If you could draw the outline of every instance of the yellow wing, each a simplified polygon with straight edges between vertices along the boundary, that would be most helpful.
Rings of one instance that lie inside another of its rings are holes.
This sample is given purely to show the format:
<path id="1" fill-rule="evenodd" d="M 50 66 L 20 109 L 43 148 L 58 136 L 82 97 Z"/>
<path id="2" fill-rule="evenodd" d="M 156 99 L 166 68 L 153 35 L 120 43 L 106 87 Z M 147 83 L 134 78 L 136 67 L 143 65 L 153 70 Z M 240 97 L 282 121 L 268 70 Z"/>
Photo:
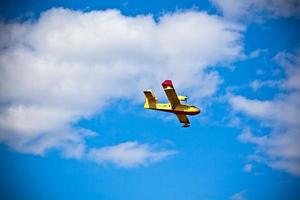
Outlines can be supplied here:
<path id="1" fill-rule="evenodd" d="M 177 117 L 180 122 L 186 124 L 184 125 L 189 125 L 190 124 L 189 120 L 186 115 L 182 114 L 176 114 Z"/>
<path id="2" fill-rule="evenodd" d="M 179 105 L 180 103 L 180 102 L 177 95 L 175 90 L 174 88 L 171 80 L 165 80 L 162 84 L 163 87 L 169 101 L 173 109 L 176 105 Z"/>

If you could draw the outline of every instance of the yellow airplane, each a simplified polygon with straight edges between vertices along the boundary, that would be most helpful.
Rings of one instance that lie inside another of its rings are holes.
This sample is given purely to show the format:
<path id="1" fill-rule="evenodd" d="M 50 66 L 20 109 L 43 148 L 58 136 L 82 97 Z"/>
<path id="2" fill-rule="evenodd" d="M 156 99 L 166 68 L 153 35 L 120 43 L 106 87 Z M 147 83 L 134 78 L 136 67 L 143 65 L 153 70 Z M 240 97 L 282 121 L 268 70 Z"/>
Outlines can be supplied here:
<path id="1" fill-rule="evenodd" d="M 180 100 L 181 101 L 187 101 L 187 97 L 185 96 L 178 96 L 174 88 L 171 80 L 165 80 L 162 84 L 163 87 L 169 101 L 169 103 L 158 103 L 158 99 L 155 96 L 151 90 L 148 90 L 144 91 L 145 96 L 146 96 L 144 107 L 145 109 L 149 109 L 161 111 L 174 113 L 177 117 L 180 122 L 184 124 L 183 127 L 189 127 L 190 125 L 189 118 L 188 120 L 187 115 L 196 115 L 200 113 L 200 108 L 199 110 L 196 106 L 185 104 L 181 104 Z"/>

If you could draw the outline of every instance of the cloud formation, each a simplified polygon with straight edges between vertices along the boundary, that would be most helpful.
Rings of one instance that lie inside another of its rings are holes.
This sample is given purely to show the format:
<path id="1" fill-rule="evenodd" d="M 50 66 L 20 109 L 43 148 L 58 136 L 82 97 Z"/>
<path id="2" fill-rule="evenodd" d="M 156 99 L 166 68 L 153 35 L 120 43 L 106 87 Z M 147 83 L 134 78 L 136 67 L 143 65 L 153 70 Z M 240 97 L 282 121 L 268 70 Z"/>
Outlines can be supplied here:
<path id="1" fill-rule="evenodd" d="M 241 54 L 243 47 L 241 41 L 243 27 L 225 20 L 219 17 L 200 12 L 190 11 L 163 15 L 157 23 L 152 16 L 142 16 L 130 17 L 122 15 L 118 10 L 95 11 L 85 12 L 59 8 L 55 8 L 42 13 L 39 18 L 30 21 L 9 23 L 0 22 L 0 141 L 19 151 L 41 155 L 48 150 L 55 149 L 61 150 L 63 155 L 69 157 L 82 158 L 89 149 L 85 144 L 85 138 L 96 134 L 89 130 L 74 128 L 74 124 L 80 119 L 90 117 L 96 114 L 100 114 L 111 99 L 127 99 L 131 102 L 142 101 L 143 95 L 141 91 L 146 88 L 157 88 L 163 79 L 173 79 L 179 91 L 183 89 L 189 89 L 191 97 L 205 97 L 213 95 L 221 81 L 217 73 L 207 69 L 213 66 L 229 63 L 237 59 Z M 105 160 L 101 152 L 112 152 L 111 148 L 99 150 L 101 159 L 99 153 L 95 153 L 100 160 Z M 116 163 L 115 158 L 110 161 Z"/>
<path id="2" fill-rule="evenodd" d="M 268 127 L 272 129 L 271 133 L 265 133 L 259 136 L 251 131 L 250 128 L 245 128 L 243 132 L 238 138 L 243 142 L 257 145 L 257 151 L 252 158 L 254 160 L 266 164 L 275 169 L 284 170 L 293 175 L 300 176 L 300 148 L 299 144 L 300 138 L 300 126 L 299 122 L 300 116 L 300 80 L 299 76 L 300 70 L 300 52 L 298 51 L 295 55 L 285 52 L 278 53 L 274 58 L 285 71 L 285 78 L 281 80 L 280 79 L 281 85 L 277 85 L 279 92 L 275 98 L 271 100 L 264 100 L 252 99 L 242 96 L 232 95 L 229 97 L 229 101 L 235 111 L 243 113 L 251 117 L 258 119 L 263 127 Z"/>
<path id="3" fill-rule="evenodd" d="M 100 164 L 112 163 L 118 166 L 128 168 L 147 165 L 151 163 L 159 161 L 163 159 L 168 156 L 175 154 L 177 152 L 168 150 L 166 151 L 155 151 L 150 145 L 146 144 L 140 144 L 136 142 L 125 142 L 114 146 L 106 147 L 99 149 L 91 149 L 87 155 L 88 159 Z"/>
<path id="4" fill-rule="evenodd" d="M 236 193 L 230 197 L 230 200 L 246 200 L 247 198 L 245 196 L 245 192 L 246 194 L 247 190 L 243 190 L 243 191 Z"/>
<path id="5" fill-rule="evenodd" d="M 228 0 L 211 0 L 211 2 L 215 4 L 221 11 L 225 17 L 232 19 L 236 19 L 249 20 L 257 19 L 263 15 L 267 14 L 266 15 L 274 17 L 289 17 L 293 16 L 300 17 L 300 4 L 299 0 L 246 0 L 242 1 Z"/>

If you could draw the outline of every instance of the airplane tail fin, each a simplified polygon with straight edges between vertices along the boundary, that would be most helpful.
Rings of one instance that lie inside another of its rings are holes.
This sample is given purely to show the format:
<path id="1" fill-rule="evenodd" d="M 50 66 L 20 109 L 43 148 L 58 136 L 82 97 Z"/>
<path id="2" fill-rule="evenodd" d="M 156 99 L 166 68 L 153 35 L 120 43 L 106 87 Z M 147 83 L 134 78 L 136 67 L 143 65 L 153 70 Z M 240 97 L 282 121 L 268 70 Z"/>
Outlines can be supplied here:
<path id="1" fill-rule="evenodd" d="M 144 91 L 144 93 L 146 98 L 145 101 L 144 108 L 154 108 L 156 107 L 157 101 L 158 100 L 155 96 L 151 90 L 148 90 Z"/>

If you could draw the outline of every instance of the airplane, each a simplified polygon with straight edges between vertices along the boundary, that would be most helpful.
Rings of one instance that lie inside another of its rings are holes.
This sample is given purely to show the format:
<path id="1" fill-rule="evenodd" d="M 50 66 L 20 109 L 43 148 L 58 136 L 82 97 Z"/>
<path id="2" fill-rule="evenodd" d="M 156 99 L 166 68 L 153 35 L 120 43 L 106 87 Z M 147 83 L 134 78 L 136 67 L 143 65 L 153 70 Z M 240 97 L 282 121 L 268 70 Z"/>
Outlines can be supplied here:
<path id="1" fill-rule="evenodd" d="M 200 113 L 200 109 L 195 106 L 186 104 L 181 104 L 181 101 L 187 101 L 187 97 L 185 96 L 179 96 L 177 95 L 172 82 L 171 80 L 165 80 L 162 84 L 163 87 L 169 101 L 169 103 L 158 103 L 158 99 L 155 97 L 154 93 L 150 90 L 148 90 L 144 91 L 145 97 L 146 97 L 144 107 L 145 109 L 149 109 L 154 110 L 167 112 L 174 113 L 177 117 L 180 122 L 180 123 L 184 123 L 182 127 L 188 127 L 190 126 L 190 122 L 187 116 L 188 115 L 196 115 Z"/>

